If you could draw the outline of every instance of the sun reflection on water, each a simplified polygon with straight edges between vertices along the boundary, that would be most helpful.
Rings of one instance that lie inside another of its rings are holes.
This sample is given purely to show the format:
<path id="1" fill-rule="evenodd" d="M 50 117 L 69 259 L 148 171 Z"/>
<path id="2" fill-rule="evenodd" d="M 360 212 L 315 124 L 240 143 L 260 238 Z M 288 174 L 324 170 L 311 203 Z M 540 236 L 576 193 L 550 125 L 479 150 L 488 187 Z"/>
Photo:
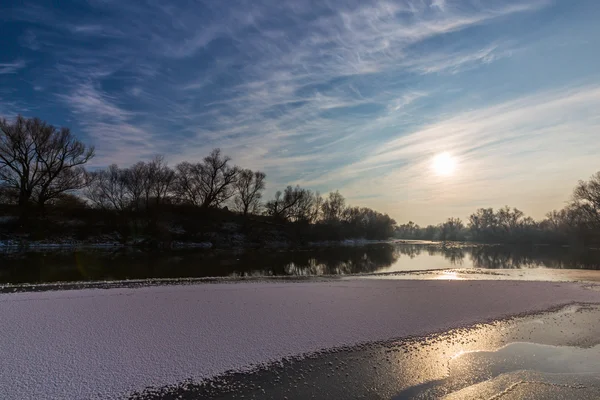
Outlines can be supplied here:
<path id="1" fill-rule="evenodd" d="M 436 280 L 464 280 L 464 278 L 460 276 L 454 271 L 443 271 L 440 275 L 435 277 Z"/>

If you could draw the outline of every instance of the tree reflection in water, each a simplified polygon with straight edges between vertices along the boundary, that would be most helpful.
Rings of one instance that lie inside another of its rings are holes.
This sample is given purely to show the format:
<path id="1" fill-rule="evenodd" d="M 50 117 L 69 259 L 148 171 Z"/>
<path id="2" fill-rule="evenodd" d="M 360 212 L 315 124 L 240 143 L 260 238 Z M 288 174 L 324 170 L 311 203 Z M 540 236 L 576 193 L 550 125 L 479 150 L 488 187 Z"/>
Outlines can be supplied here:
<path id="1" fill-rule="evenodd" d="M 544 267 L 556 269 L 587 269 L 596 270 L 600 269 L 600 251 L 593 249 L 587 249 L 545 246 L 525 247 L 484 246 L 480 247 L 474 247 L 470 250 L 473 266 L 477 268 L 496 269 L 516 269 L 523 268 Z"/>
<path id="2" fill-rule="evenodd" d="M 425 253 L 429 256 L 442 256 L 453 265 L 486 269 L 512 269 L 542 267 L 557 269 L 583 269 L 600 270 L 600 249 L 575 248 L 548 246 L 526 246 L 522 247 L 516 246 L 490 245 L 447 245 L 437 244 L 427 245 L 403 244 L 396 245 L 398 253 L 413 259 Z"/>
<path id="3" fill-rule="evenodd" d="M 285 275 L 339 275 L 365 273 L 371 273 L 390 266 L 399 259 L 395 246 L 384 244 L 371 247 L 354 247 L 338 249 L 327 249 L 316 254 L 311 251 L 284 266 Z"/>
<path id="4" fill-rule="evenodd" d="M 0 283 L 49 282 L 66 281 L 161 278 L 271 276 L 300 276 L 372 273 L 388 269 L 393 265 L 396 270 L 403 270 L 403 258 L 411 259 L 442 256 L 450 265 L 465 268 L 475 267 L 488 269 L 541 267 L 571 269 L 600 269 L 600 250 L 542 246 L 530 247 L 480 246 L 475 245 L 407 244 L 377 244 L 359 247 L 325 247 L 297 250 L 268 250 L 234 251 L 196 250 L 169 252 L 145 252 L 133 249 L 114 251 L 91 250 L 79 251 L 58 251 L 0 254 Z"/>

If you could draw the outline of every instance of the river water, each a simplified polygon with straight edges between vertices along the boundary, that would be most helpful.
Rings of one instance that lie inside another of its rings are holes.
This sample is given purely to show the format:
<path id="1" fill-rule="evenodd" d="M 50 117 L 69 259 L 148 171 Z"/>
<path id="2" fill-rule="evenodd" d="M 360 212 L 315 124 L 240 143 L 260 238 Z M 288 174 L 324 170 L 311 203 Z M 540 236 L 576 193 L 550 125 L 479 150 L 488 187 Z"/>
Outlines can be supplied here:
<path id="1" fill-rule="evenodd" d="M 403 277 L 462 279 L 472 277 L 478 271 L 478 278 L 500 279 L 507 276 L 512 279 L 571 280 L 600 280 L 600 250 L 545 246 L 525 247 L 458 245 L 447 246 L 437 243 L 422 244 L 381 243 L 362 246 L 317 247 L 291 250 L 287 249 L 252 250 L 209 250 L 143 251 L 135 249 L 117 249 L 41 250 L 24 252 L 14 251 L 0 253 L 0 284 L 94 281 L 158 278 L 249 277 L 294 276 L 353 275 L 393 276 L 397 274 Z M 412 275 L 409 271 L 421 271 Z"/>

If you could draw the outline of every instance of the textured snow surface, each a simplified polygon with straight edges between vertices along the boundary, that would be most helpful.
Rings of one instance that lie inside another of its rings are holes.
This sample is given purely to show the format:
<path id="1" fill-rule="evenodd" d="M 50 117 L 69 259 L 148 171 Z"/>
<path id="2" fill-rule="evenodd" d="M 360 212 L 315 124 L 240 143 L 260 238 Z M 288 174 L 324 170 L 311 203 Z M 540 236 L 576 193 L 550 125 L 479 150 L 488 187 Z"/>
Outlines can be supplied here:
<path id="1" fill-rule="evenodd" d="M 327 348 L 429 333 L 523 312 L 537 311 L 572 302 L 600 302 L 600 292 L 584 289 L 580 284 L 536 282 L 353 280 L 331 282 L 206 284 L 179 286 L 158 286 L 133 289 L 99 289 L 7 294 L 0 295 L 0 386 L 3 399 L 72 399 L 121 397 L 134 390 L 175 383 L 186 378 L 201 379 L 232 369 Z"/>

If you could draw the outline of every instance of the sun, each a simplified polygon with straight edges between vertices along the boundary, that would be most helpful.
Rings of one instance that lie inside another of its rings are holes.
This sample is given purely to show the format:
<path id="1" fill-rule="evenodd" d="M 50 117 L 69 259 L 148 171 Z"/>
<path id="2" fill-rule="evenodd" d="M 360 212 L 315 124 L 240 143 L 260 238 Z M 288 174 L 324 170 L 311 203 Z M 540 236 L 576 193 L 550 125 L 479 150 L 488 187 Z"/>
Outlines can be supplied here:
<path id="1" fill-rule="evenodd" d="M 456 169 L 456 160 L 451 154 L 447 152 L 443 152 L 435 155 L 432 161 L 432 168 L 434 172 L 438 175 L 447 176 L 453 175 Z"/>

